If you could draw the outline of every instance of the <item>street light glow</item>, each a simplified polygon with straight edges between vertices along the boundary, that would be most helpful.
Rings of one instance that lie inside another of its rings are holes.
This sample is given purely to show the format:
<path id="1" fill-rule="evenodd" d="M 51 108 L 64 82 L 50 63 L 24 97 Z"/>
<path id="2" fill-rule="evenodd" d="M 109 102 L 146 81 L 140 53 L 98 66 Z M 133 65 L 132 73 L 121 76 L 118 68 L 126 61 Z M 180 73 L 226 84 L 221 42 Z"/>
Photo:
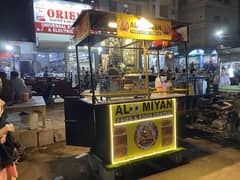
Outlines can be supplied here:
<path id="1" fill-rule="evenodd" d="M 13 46 L 9 45 L 6 45 L 6 50 L 11 51 L 13 50 Z"/>
<path id="2" fill-rule="evenodd" d="M 219 30 L 216 32 L 216 36 L 220 37 L 223 33 L 223 30 Z"/>

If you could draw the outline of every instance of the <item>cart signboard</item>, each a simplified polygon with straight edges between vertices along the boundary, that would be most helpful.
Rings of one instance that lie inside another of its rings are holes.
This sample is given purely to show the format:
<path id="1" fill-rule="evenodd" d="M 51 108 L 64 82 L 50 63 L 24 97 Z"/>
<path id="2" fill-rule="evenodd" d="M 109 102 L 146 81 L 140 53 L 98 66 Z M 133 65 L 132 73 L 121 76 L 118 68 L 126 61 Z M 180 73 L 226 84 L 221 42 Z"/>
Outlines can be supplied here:
<path id="1" fill-rule="evenodd" d="M 160 99 L 156 100 L 136 102 L 132 103 L 116 104 L 110 105 L 110 124 L 111 150 L 111 158 L 112 164 L 116 164 L 128 161 L 135 160 L 139 158 L 151 156 L 171 150 L 176 149 L 176 116 L 175 99 Z"/>
<path id="2" fill-rule="evenodd" d="M 124 14 L 117 14 L 117 35 L 120 37 L 135 39 L 148 40 L 171 40 L 172 38 L 172 31 L 171 33 L 172 27 L 171 22 L 166 20 L 150 19 L 146 19 L 142 17 Z"/>
<path id="3" fill-rule="evenodd" d="M 90 15 L 86 14 L 85 15 L 82 19 L 82 21 L 79 21 L 75 27 L 74 29 L 74 33 L 75 37 L 74 35 L 75 42 L 79 42 L 80 41 L 89 35 L 89 16 Z"/>

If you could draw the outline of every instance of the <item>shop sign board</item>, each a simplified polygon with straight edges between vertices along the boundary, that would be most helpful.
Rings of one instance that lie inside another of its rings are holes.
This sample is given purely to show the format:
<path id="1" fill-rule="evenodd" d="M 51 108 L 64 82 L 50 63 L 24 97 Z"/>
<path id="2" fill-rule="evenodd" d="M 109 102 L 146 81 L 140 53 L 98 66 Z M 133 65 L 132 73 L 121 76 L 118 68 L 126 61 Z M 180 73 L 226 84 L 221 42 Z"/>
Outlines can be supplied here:
<path id="1" fill-rule="evenodd" d="M 120 104 L 116 104 L 110 105 L 110 126 L 111 148 L 111 158 L 112 164 L 116 164 L 126 162 L 140 158 L 154 155 L 176 149 L 176 99 L 160 99 L 156 100 L 137 102 Z"/>
<path id="2" fill-rule="evenodd" d="M 189 42 L 189 33 L 188 26 L 184 26 L 182 27 L 177 28 L 173 30 L 172 31 L 172 40 L 174 41 Z"/>
<path id="3" fill-rule="evenodd" d="M 40 0 L 34 0 L 34 16 L 35 32 L 37 33 L 41 33 L 60 34 L 73 35 L 73 28 L 71 28 L 71 27 L 77 18 L 80 14 L 82 10 L 87 9 L 91 9 L 90 5 L 80 3 L 76 3 L 67 1 L 60 1 Z"/>
<path id="4" fill-rule="evenodd" d="M 4 53 L 0 53 L 0 59 L 9 58 L 13 56 L 13 53 L 9 52 L 2 52 Z"/>
<path id="5" fill-rule="evenodd" d="M 171 21 L 155 19 L 146 19 L 142 17 L 124 14 L 117 14 L 117 35 L 120 37 L 131 38 L 131 39 L 152 40 L 172 40 L 172 32 L 171 34 L 172 26 Z"/>

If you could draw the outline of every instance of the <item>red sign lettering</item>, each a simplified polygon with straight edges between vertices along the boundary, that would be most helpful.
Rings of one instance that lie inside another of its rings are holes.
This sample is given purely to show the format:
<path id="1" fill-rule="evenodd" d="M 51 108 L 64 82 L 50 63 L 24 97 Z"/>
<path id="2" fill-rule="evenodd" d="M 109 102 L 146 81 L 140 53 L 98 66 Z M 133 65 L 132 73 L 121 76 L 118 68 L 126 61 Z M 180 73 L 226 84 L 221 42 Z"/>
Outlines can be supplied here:
<path id="1" fill-rule="evenodd" d="M 59 10 L 48 9 L 47 11 L 47 15 L 52 18 L 64 19 L 69 20 L 67 19 L 72 20 L 74 20 L 81 14 L 76 12 L 70 11 L 71 12 Z"/>
<path id="2" fill-rule="evenodd" d="M 63 18 L 62 13 L 64 13 L 60 10 L 56 10 L 56 18 L 64 19 Z"/>
<path id="3" fill-rule="evenodd" d="M 55 15 L 54 10 L 50 9 L 47 11 L 47 15 L 50 17 L 54 17 Z"/>
<path id="4" fill-rule="evenodd" d="M 70 14 L 69 19 L 73 20 L 77 17 L 75 17 L 75 13 L 73 12 L 69 12 L 69 16 Z"/>

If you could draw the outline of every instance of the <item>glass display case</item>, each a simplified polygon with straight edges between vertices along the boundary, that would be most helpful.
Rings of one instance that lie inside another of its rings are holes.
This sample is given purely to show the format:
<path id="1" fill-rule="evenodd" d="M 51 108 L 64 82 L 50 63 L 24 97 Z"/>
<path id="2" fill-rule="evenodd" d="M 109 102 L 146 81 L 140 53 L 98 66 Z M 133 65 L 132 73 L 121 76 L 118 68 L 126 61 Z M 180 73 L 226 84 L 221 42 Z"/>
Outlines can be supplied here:
<path id="1" fill-rule="evenodd" d="M 137 93 L 146 94 L 147 92 L 146 84 L 146 80 L 142 78 L 141 74 L 145 72 L 140 61 L 140 57 L 143 51 L 143 48 L 141 48 L 141 42 L 137 42 L 132 40 L 115 38 L 112 37 L 100 42 L 96 44 L 96 47 L 100 47 L 104 49 L 100 55 L 99 62 L 97 63 L 99 67 L 96 67 L 95 76 L 99 76 L 96 78 L 95 86 L 96 94 L 106 96 L 117 96 L 121 93 L 125 93 L 129 96 Z"/>

